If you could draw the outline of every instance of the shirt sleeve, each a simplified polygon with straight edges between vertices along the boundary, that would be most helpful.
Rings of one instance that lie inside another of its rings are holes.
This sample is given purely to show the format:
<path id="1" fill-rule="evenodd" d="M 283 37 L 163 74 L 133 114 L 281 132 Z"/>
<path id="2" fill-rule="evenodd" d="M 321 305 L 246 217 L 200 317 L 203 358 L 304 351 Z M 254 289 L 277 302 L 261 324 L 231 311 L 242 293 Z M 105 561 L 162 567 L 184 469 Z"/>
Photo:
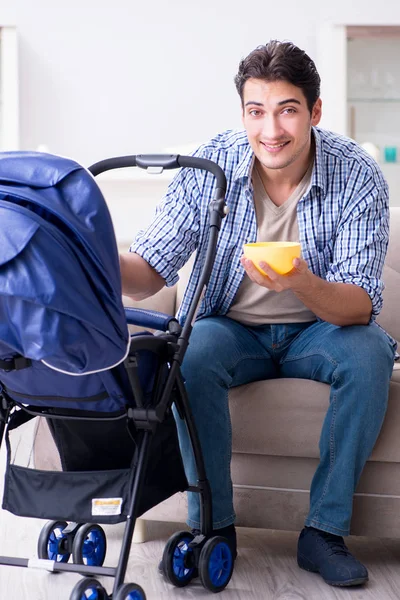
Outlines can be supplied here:
<path id="1" fill-rule="evenodd" d="M 180 170 L 169 186 L 166 194 L 161 202 L 157 207 L 154 220 L 147 229 L 139 232 L 136 236 L 129 250 L 140 255 L 162 276 L 168 287 L 173 286 L 178 280 L 178 272 L 188 260 L 198 244 L 200 223 L 199 212 L 199 203 L 200 193 L 196 177 L 193 169 L 187 168 Z"/>
<path id="2" fill-rule="evenodd" d="M 372 320 L 374 320 L 381 310 L 383 302 L 382 294 L 384 286 L 381 278 L 389 240 L 389 216 L 388 185 L 382 177 L 377 183 L 371 174 L 367 174 L 361 184 L 352 190 L 351 199 L 347 202 L 339 224 L 333 250 L 333 259 L 326 277 L 327 281 L 349 283 L 360 286 L 368 293 L 372 302 Z"/>

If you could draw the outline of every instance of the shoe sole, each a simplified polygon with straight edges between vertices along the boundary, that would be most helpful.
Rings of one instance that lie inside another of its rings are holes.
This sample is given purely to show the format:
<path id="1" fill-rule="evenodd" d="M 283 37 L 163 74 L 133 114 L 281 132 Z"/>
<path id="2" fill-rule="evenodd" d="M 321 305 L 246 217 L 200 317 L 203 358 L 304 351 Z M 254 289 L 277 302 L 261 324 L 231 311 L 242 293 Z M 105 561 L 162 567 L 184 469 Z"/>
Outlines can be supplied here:
<path id="1" fill-rule="evenodd" d="M 368 576 L 339 582 L 326 579 L 321 575 L 321 576 L 326 583 L 332 586 L 339 587 L 348 587 L 362 585 L 368 581 Z M 298 556 L 297 563 L 300 568 L 309 572 L 320 574 L 319 569 L 312 564 L 309 560 L 302 556 L 301 556 L 300 560 Z"/>
<path id="2" fill-rule="evenodd" d="M 344 582 L 332 582 L 328 580 L 324 579 L 325 582 L 330 585 L 336 587 L 345 587 L 358 586 L 362 585 L 368 581 L 368 577 L 366 578 L 362 578 L 351 580 Z"/>

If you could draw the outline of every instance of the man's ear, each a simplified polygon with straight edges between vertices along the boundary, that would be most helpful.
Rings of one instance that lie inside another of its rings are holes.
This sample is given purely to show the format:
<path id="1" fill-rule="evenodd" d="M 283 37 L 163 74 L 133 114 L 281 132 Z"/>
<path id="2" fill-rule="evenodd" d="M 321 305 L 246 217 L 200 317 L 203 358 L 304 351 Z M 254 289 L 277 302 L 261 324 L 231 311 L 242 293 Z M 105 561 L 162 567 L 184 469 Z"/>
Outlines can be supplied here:
<path id="1" fill-rule="evenodd" d="M 318 98 L 315 103 L 312 110 L 311 117 L 311 124 L 314 126 L 318 125 L 321 119 L 322 115 L 322 102 L 321 98 Z"/>

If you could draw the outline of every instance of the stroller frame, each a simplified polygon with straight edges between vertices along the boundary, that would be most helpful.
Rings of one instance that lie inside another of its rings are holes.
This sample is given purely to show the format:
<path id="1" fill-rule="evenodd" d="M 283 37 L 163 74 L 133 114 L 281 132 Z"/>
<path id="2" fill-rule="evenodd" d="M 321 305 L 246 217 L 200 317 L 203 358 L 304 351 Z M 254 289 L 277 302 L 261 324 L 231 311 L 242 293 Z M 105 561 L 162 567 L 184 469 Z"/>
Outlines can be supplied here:
<path id="1" fill-rule="evenodd" d="M 75 572 L 87 576 L 104 576 L 115 577 L 111 598 L 122 600 L 131 596 L 117 593 L 122 591 L 138 510 L 138 506 L 142 491 L 152 438 L 157 428 L 164 420 L 174 402 L 180 418 L 184 419 L 189 433 L 196 465 L 198 478 L 196 485 L 188 485 L 187 491 L 200 493 L 200 510 L 201 534 L 189 543 L 197 564 L 202 547 L 212 534 L 213 525 L 211 489 L 206 474 L 201 447 L 180 368 L 186 351 L 198 308 L 210 277 L 216 253 L 217 242 L 222 220 L 228 211 L 225 201 L 226 179 L 222 169 L 212 161 L 195 157 L 162 154 L 158 155 L 136 155 L 112 158 L 95 163 L 89 169 L 93 176 L 112 169 L 137 166 L 153 173 L 160 173 L 165 169 L 174 169 L 182 167 L 209 170 L 216 178 L 216 188 L 209 209 L 210 214 L 209 237 L 204 265 L 183 328 L 174 317 L 142 309 L 125 309 L 127 323 L 158 329 L 166 333 L 158 335 L 136 335 L 131 337 L 129 354 L 124 362 L 137 406 L 128 408 L 126 414 L 116 417 L 67 417 L 62 410 L 52 409 L 50 416 L 45 408 L 33 409 L 12 400 L 3 391 L 0 404 L 0 447 L 12 414 L 19 425 L 36 416 L 44 416 L 53 419 L 83 419 L 93 421 L 103 421 L 126 418 L 133 423 L 138 432 L 136 442 L 138 451 L 136 468 L 130 483 L 129 505 L 119 559 L 117 567 L 92 566 L 41 559 L 30 559 L 0 556 L 0 565 L 36 568 L 54 572 Z M 145 406 L 137 368 L 136 352 L 147 350 L 165 358 L 170 366 L 162 390 L 158 390 L 156 405 Z M 68 532 L 76 530 L 79 524 L 71 523 L 68 527 Z M 208 588 L 212 591 L 221 591 L 231 578 L 229 574 L 229 579 L 221 589 Z M 71 596 L 71 600 L 83 597 L 80 593 Z M 103 587 L 99 584 L 103 594 L 104 598 L 109 598 Z M 26 361 L 25 357 L 16 357 L 15 362 L 22 361 Z M 87 579 L 88 583 L 97 581 Z"/>

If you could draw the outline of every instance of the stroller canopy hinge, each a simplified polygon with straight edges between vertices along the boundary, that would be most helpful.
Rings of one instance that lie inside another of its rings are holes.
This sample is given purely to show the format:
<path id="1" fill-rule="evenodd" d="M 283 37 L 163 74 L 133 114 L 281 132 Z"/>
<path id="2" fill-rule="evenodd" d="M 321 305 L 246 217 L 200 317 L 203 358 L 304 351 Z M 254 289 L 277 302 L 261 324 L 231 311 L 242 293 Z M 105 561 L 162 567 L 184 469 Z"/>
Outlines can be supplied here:
<path id="1" fill-rule="evenodd" d="M 15 370 L 21 370 L 27 368 L 31 366 L 31 360 L 26 358 L 22 355 L 18 355 L 11 358 L 4 359 L 0 359 L 0 367 L 3 371 L 8 372 Z"/>

